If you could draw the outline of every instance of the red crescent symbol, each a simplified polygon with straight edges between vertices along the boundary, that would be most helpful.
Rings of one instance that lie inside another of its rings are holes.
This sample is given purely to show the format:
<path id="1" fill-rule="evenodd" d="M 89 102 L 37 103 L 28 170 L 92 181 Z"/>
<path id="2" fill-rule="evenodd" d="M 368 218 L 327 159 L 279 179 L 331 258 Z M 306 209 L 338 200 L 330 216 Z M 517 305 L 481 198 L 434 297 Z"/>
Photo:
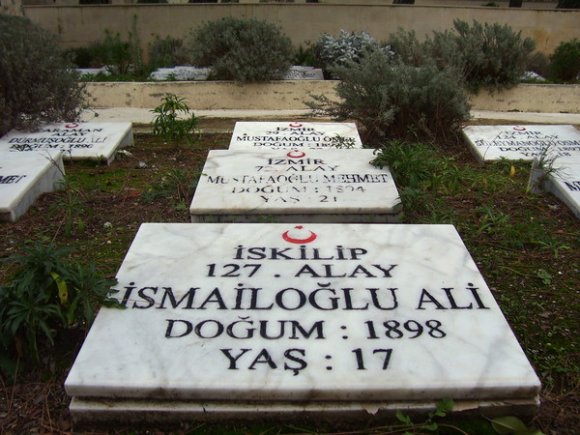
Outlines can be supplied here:
<path id="1" fill-rule="evenodd" d="M 301 158 L 305 156 L 306 155 L 304 152 L 297 150 L 293 150 L 288 153 L 287 152 L 287 157 L 294 158 Z"/>
<path id="2" fill-rule="evenodd" d="M 284 240 L 290 243 L 299 244 L 305 244 L 313 242 L 317 237 L 317 236 L 314 232 L 310 231 L 310 236 L 306 238 L 302 239 L 294 238 L 289 235 L 289 231 L 285 231 L 282 235 L 283 239 Z M 303 227 L 294 227 L 300 229 Z"/>
<path id="3" fill-rule="evenodd" d="M 519 131 L 524 131 L 527 129 L 524 127 L 513 127 L 514 130 Z"/>
<path id="4" fill-rule="evenodd" d="M 65 128 L 75 128 L 79 126 L 79 124 L 77 123 L 68 123 L 70 124 L 65 124 Z"/>
<path id="5" fill-rule="evenodd" d="M 288 125 L 292 128 L 299 128 L 303 126 L 304 125 L 298 122 L 293 122 Z"/>

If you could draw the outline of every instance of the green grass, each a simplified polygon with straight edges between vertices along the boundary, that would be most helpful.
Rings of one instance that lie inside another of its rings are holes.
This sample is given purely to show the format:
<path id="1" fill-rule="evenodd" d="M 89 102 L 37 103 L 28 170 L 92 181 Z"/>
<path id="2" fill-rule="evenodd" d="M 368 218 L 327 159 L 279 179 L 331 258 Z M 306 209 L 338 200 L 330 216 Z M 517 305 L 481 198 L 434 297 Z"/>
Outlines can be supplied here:
<path id="1" fill-rule="evenodd" d="M 530 164 L 525 162 L 512 162 L 502 161 L 482 166 L 467 158 L 462 163 L 451 152 L 444 152 L 428 145 L 395 142 L 386 145 L 377 157 L 375 164 L 387 166 L 391 168 L 404 204 L 405 223 L 453 223 L 457 228 L 529 358 L 541 376 L 544 388 L 549 390 L 556 388 L 569 392 L 580 386 L 580 366 L 576 363 L 580 349 L 577 338 L 579 305 L 577 300 L 580 232 L 574 217 L 565 207 L 548 194 L 535 195 L 526 192 Z"/>

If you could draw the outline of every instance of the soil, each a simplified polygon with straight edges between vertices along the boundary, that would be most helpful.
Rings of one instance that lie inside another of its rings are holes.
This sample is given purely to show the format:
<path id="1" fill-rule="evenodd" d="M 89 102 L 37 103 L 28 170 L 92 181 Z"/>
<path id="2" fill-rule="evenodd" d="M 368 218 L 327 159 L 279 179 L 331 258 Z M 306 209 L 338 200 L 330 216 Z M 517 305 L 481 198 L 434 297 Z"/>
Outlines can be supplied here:
<path id="1" fill-rule="evenodd" d="M 69 183 L 67 190 L 42 196 L 17 223 L 0 223 L 0 258 L 5 260 L 18 253 L 28 240 L 52 241 L 72 248 L 76 258 L 83 261 L 91 260 L 97 262 L 100 271 L 110 278 L 114 276 L 141 222 L 189 222 L 188 208 L 195 182 L 201 171 L 209 149 L 227 149 L 229 142 L 229 134 L 205 134 L 195 145 L 163 143 L 153 136 L 138 134 L 134 146 L 129 149 L 130 155 L 119 155 L 109 167 L 83 163 L 67 163 L 66 170 Z M 60 333 L 53 347 L 43 347 L 43 357 L 39 368 L 21 367 L 14 380 L 4 376 L 0 378 L 0 434 L 54 433 L 61 434 L 76 433 L 68 410 L 69 400 L 63 388 L 64 380 L 86 333 L 86 328 L 77 328 Z M 538 414 L 531 423 L 548 434 L 576 434 L 580 425 L 578 377 L 562 375 L 542 394 L 542 402 Z M 549 207 L 545 208 L 552 218 L 561 223 L 562 230 L 577 235 L 577 222 L 555 198 L 547 197 Z M 128 427 L 97 428 L 83 433 L 164 433 L 162 428 L 149 428 L 140 432 Z M 464 197 L 453 199 L 452 204 L 459 214 L 473 214 L 474 204 L 467 192 Z M 464 148 L 453 152 L 458 164 L 477 166 Z M 219 427 L 216 432 L 253 433 L 255 428 L 241 424 L 234 427 Z M 552 253 L 547 250 L 533 253 L 535 262 L 548 264 L 555 262 Z M 176 429 L 176 433 L 214 432 L 214 428 L 192 425 Z M 0 269 L 0 283 L 7 281 L 13 269 L 11 263 L 4 263 Z M 572 266 L 578 258 L 576 245 L 571 246 L 576 252 L 564 258 L 558 267 Z M 296 432 L 296 428 L 273 426 L 259 431 Z M 562 315 L 556 307 L 542 321 Z M 514 197 L 493 198 L 499 203 L 513 203 Z M 486 263 L 483 255 L 479 258 L 485 273 Z M 499 287 L 491 278 L 490 288 Z M 578 329 L 570 335 L 576 340 Z"/>

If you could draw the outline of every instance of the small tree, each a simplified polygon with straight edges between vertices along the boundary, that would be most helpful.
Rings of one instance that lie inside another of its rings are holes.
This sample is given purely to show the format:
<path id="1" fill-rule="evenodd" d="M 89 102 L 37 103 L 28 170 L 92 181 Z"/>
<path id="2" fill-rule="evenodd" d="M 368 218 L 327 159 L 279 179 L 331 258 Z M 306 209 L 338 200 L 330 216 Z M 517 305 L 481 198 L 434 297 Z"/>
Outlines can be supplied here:
<path id="1" fill-rule="evenodd" d="M 82 87 L 78 84 L 76 73 L 58 45 L 55 37 L 25 18 L 0 14 L 0 136 L 13 128 L 33 128 L 42 122 L 71 121 L 78 118 L 83 98 Z"/>

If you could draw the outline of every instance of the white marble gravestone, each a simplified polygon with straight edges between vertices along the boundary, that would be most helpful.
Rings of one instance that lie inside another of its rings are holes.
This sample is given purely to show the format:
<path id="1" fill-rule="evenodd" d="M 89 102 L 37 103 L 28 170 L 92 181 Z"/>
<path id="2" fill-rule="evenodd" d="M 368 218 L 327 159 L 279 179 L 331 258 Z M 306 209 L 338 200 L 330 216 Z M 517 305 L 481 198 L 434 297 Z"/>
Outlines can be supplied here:
<path id="1" fill-rule="evenodd" d="M 480 161 L 498 160 L 503 158 L 513 160 L 531 160 L 535 157 L 539 157 L 545 153 L 555 157 L 570 157 L 575 155 L 580 157 L 580 131 L 570 125 L 488 125 L 486 126 L 469 126 L 464 128 L 463 132 L 472 150 Z"/>
<path id="2" fill-rule="evenodd" d="M 98 76 L 96 75 L 110 76 L 111 74 L 111 69 L 106 66 L 102 66 L 104 67 L 94 68 L 76 68 L 76 70 L 81 77 L 84 76 Z"/>
<path id="3" fill-rule="evenodd" d="M 207 67 L 183 66 L 174 66 L 176 67 L 164 68 L 159 68 L 152 72 L 150 76 L 151 80 L 168 80 L 189 81 L 187 80 L 200 81 L 207 80 L 211 72 L 211 68 Z"/>
<path id="4" fill-rule="evenodd" d="M 312 122 L 236 122 L 229 149 L 267 148 L 274 149 L 313 148 L 362 148 L 362 144 L 356 125 L 352 123 Z"/>
<path id="5" fill-rule="evenodd" d="M 132 124 L 127 122 L 81 122 L 77 123 L 59 123 L 44 125 L 36 132 L 12 131 L 0 138 L 0 151 L 23 152 L 28 152 L 52 150 L 62 151 L 65 159 L 79 160 L 83 159 L 104 160 L 109 164 L 113 159 L 118 148 L 128 146 L 133 144 Z"/>
<path id="6" fill-rule="evenodd" d="M 122 418 L 124 422 L 132 420 L 259 416 L 294 412 L 309 413 L 374 414 L 383 410 L 432 408 L 440 398 L 452 398 L 458 407 L 491 407 L 534 408 L 538 404 L 539 381 L 455 228 L 449 225 L 293 224 L 142 224 L 117 274 L 116 297 L 126 309 L 101 308 L 64 385 L 72 398 L 71 411 L 76 420 Z"/>
<path id="7" fill-rule="evenodd" d="M 292 66 L 286 75 L 285 74 L 284 80 L 324 80 L 323 72 L 321 68 L 317 68 L 308 66 Z"/>
<path id="8" fill-rule="evenodd" d="M 400 222 L 402 206 L 396 186 L 388 168 L 379 169 L 369 163 L 374 158 L 373 149 L 303 149 L 251 150 L 210 150 L 189 210 L 192 222 L 381 222 Z"/>
<path id="9" fill-rule="evenodd" d="M 580 155 L 576 158 L 568 158 L 556 159 L 554 163 L 555 172 L 548 174 L 546 189 L 556 196 L 570 208 L 576 217 L 580 219 Z"/>
<path id="10" fill-rule="evenodd" d="M 22 216 L 41 194 L 54 191 L 61 188 L 64 180 L 64 170 L 61 152 L 29 153 L 18 153 L 0 152 L 0 220 L 14 222 Z"/>

